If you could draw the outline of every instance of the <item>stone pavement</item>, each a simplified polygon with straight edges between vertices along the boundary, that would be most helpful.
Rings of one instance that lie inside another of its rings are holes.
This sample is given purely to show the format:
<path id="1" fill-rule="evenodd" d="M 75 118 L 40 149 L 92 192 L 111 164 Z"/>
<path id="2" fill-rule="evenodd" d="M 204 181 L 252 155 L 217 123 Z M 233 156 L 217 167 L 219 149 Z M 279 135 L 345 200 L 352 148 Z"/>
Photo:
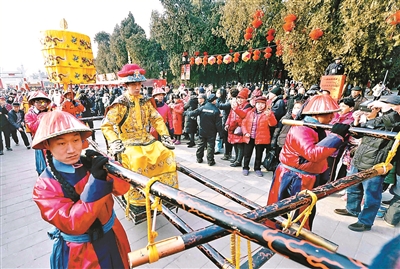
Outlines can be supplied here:
<path id="1" fill-rule="evenodd" d="M 0 268 L 49 268 L 49 257 L 52 247 L 52 241 L 48 238 L 46 232 L 51 226 L 42 220 L 38 208 L 32 200 L 32 189 L 37 177 L 34 164 L 34 150 L 28 150 L 23 146 L 15 146 L 12 141 L 13 152 L 5 151 L 4 155 L 0 157 L 0 166 L 1 196 L 0 200 L 1 218 L 1 257 Z M 341 200 L 339 195 L 333 195 L 317 202 L 317 215 L 314 222 L 314 232 L 334 242 L 339 245 L 338 252 L 368 264 L 387 241 L 400 234 L 400 226 L 393 228 L 386 226 L 381 219 L 377 219 L 371 231 L 359 233 L 350 230 L 346 227 L 355 221 L 355 218 L 339 216 L 333 213 L 333 209 L 345 207 L 345 202 Z M 197 164 L 195 154 L 196 148 L 187 148 L 184 142 L 175 149 L 177 161 L 181 164 L 247 198 L 261 205 L 265 205 L 271 181 L 272 172 L 265 172 L 263 177 L 256 177 L 253 170 L 248 177 L 242 176 L 240 167 L 231 169 L 228 162 L 220 160 L 221 155 L 216 155 L 216 166 L 210 167 L 205 163 Z M 155 263 L 140 266 L 140 268 L 217 268 L 196 247 L 162 259 Z M 181 189 L 224 207 L 243 213 L 248 210 L 198 183 L 185 175 L 179 173 L 179 183 Z M 132 251 L 145 247 L 147 243 L 146 223 L 135 225 L 126 219 L 122 208 L 116 203 L 115 208 L 118 217 L 127 231 Z M 156 241 L 178 235 L 181 233 L 161 215 L 157 217 L 156 229 L 158 233 Z M 275 255 L 261 268 L 303 268 L 305 267 L 279 255 Z M 177 214 L 194 230 L 207 226 L 209 223 L 180 209 Z M 226 257 L 230 259 L 230 236 L 209 242 L 213 247 Z M 100 132 L 97 130 L 97 141 L 104 150 L 105 144 Z M 247 255 L 246 242 L 242 240 L 241 257 Z M 258 245 L 252 243 L 252 251 L 256 250 Z M 390 198 L 390 194 L 384 193 L 384 199 Z M 98 126 L 100 122 L 96 122 L 94 126 Z"/>

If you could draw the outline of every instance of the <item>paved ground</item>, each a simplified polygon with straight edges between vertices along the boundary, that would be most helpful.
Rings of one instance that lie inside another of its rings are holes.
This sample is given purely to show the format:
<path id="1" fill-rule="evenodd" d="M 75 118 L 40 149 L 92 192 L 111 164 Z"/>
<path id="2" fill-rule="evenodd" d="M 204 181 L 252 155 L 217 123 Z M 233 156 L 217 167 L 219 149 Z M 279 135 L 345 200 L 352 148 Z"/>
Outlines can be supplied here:
<path id="1" fill-rule="evenodd" d="M 1 206 L 1 268 L 49 268 L 49 255 L 52 248 L 52 242 L 48 239 L 46 232 L 51 226 L 42 220 L 38 209 L 32 200 L 32 189 L 37 177 L 34 166 L 34 151 L 21 146 L 16 147 L 12 141 L 14 151 L 10 152 L 6 151 L 4 156 L 0 156 Z M 318 202 L 318 211 L 315 221 L 315 232 L 339 245 L 338 252 L 368 264 L 387 241 L 400 233 L 400 226 L 393 228 L 386 226 L 381 219 L 377 219 L 371 231 L 358 233 L 349 230 L 347 226 L 356 220 L 352 218 L 339 216 L 333 213 L 333 208 L 342 208 L 346 204 L 336 194 Z M 231 168 L 228 162 L 220 160 L 221 155 L 216 156 L 217 165 L 210 167 L 206 164 L 195 164 L 195 148 L 188 149 L 184 143 L 175 150 L 177 162 L 203 175 L 261 205 L 265 205 L 271 180 L 272 173 L 268 172 L 261 178 L 255 176 L 254 171 L 247 177 L 242 176 L 240 168 Z M 200 251 L 194 248 L 160 260 L 155 263 L 141 266 L 141 268 L 217 268 Z M 238 212 L 243 213 L 247 210 L 210 190 L 184 175 L 180 174 L 179 179 L 181 189 Z M 145 247 L 147 243 L 146 223 L 136 225 L 125 219 L 124 210 L 117 205 L 115 209 L 128 234 L 132 250 Z M 158 216 L 156 225 L 158 234 L 157 240 L 181 234 L 162 216 Z M 303 266 L 289 260 L 280 255 L 276 255 L 261 268 L 303 268 Z M 183 219 L 194 229 L 205 227 L 208 223 L 180 209 L 178 215 Z M 226 257 L 230 258 L 229 236 L 209 243 Z M 98 143 L 104 148 L 104 143 L 98 130 Z M 242 239 L 242 256 L 246 255 L 245 241 Z M 391 197 L 385 192 L 385 199 Z M 258 246 L 253 244 L 252 251 Z"/>

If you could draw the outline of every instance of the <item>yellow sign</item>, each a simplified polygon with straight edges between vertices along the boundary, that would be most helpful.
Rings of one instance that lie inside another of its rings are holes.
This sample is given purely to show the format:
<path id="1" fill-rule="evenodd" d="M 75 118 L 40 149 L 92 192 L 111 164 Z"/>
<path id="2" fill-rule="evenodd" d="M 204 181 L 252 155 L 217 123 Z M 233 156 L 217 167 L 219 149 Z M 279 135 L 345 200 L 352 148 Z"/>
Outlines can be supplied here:
<path id="1" fill-rule="evenodd" d="M 81 84 L 96 83 L 96 72 L 90 38 L 86 35 L 79 33 L 62 30 L 47 30 L 41 32 L 42 53 L 44 58 L 44 64 L 50 81 L 54 83 L 63 83 L 65 88 L 69 84 Z"/>
<path id="2" fill-rule="evenodd" d="M 343 87 L 346 79 L 346 75 L 325 75 L 327 76 L 322 76 L 321 79 L 320 86 L 321 90 L 327 90 L 330 92 L 330 96 L 336 100 L 338 100 L 342 97 Z"/>

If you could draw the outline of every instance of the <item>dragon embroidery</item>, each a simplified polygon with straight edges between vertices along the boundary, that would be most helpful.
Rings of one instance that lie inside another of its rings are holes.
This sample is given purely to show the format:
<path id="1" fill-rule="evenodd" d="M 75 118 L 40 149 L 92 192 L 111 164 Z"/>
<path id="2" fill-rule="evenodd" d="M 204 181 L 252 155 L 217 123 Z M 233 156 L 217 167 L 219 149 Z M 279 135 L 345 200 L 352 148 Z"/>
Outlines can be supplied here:
<path id="1" fill-rule="evenodd" d="M 91 49 L 91 45 L 90 42 L 85 41 L 87 40 L 80 39 L 80 46 L 84 47 L 84 49 Z"/>
<path id="2" fill-rule="evenodd" d="M 49 47 L 48 43 L 51 43 L 50 46 L 56 46 L 59 44 L 56 42 L 64 42 L 64 40 L 57 37 L 47 36 L 46 36 L 44 41 L 44 45 L 48 45 Z"/>
<path id="3" fill-rule="evenodd" d="M 82 57 L 82 63 L 85 64 L 87 65 L 85 66 L 94 66 L 94 60 L 92 59 L 90 59 L 86 57 Z"/>
<path id="4" fill-rule="evenodd" d="M 83 74 L 83 79 L 88 82 L 96 82 L 96 74 L 95 74 L 91 76 L 87 74 Z"/>

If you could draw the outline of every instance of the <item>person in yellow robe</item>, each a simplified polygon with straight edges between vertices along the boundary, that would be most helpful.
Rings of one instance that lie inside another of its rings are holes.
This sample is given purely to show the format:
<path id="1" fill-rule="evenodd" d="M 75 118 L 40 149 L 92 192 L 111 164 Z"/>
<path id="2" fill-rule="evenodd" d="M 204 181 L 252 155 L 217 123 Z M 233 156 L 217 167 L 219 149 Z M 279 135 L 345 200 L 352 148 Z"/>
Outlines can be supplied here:
<path id="1" fill-rule="evenodd" d="M 176 167 L 175 156 L 173 151 L 174 147 L 167 128 L 162 117 L 156 110 L 154 102 L 152 98 L 143 97 L 140 92 L 142 82 L 146 80 L 144 76 L 145 71 L 135 64 L 126 64 L 118 74 L 126 85 L 127 90 L 120 96 L 108 107 L 101 126 L 101 129 L 108 143 L 110 153 L 116 156 L 124 167 L 145 176 L 149 178 L 157 177 L 160 182 L 167 184 L 178 189 L 178 181 Z M 127 205 L 127 214 L 129 204 L 136 206 L 145 206 L 145 197 L 132 186 L 128 193 L 124 195 Z M 156 140 L 150 133 L 150 127 L 153 127 L 161 137 L 161 142 Z"/>

